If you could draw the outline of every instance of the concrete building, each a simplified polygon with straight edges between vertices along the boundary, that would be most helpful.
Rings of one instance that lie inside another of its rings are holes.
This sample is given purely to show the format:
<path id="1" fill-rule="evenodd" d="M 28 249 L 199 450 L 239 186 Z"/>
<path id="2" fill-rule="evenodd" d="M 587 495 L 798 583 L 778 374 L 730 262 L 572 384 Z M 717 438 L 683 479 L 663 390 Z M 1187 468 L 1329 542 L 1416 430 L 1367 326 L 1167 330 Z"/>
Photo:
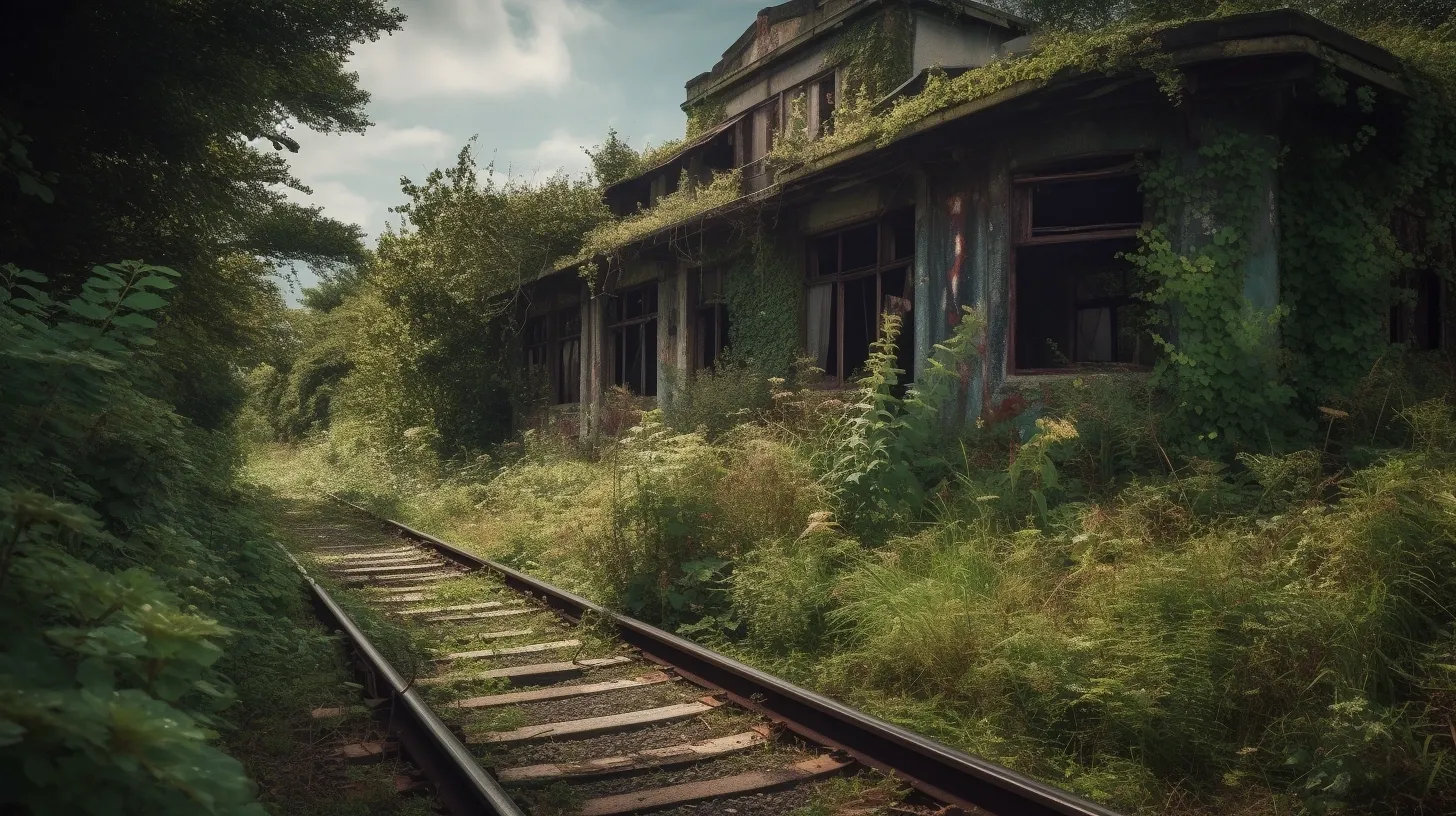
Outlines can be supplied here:
<path id="1" fill-rule="evenodd" d="M 1026 22 L 966 0 L 795 0 L 765 9 L 711 70 L 687 82 L 684 109 L 699 127 L 681 151 L 606 190 L 607 203 L 620 216 L 652 206 L 684 185 L 706 185 L 716 171 L 741 170 L 741 197 L 658 230 L 596 261 L 596 286 L 586 284 L 575 265 L 565 265 L 529 286 L 525 359 L 551 381 L 556 402 L 579 407 L 584 434 L 597 426 L 607 390 L 619 385 L 644 398 L 672 399 L 666 374 L 710 367 L 755 315 L 735 314 L 727 289 L 767 284 L 797 317 L 792 341 L 824 371 L 825 387 L 842 387 L 865 361 L 885 311 L 902 313 L 901 367 L 918 374 L 936 344 L 950 335 L 965 305 L 987 316 L 968 406 L 973 415 L 990 410 L 1020 382 L 1087 370 L 1145 370 L 1157 351 L 1139 316 L 1136 277 L 1122 254 L 1137 248 L 1139 231 L 1151 218 L 1134 162 L 1140 157 L 1175 157 L 1190 167 L 1214 133 L 1238 132 L 1277 148 L 1282 133 L 1312 115 L 1310 86 L 1325 76 L 1344 77 L 1394 99 L 1405 94 L 1399 63 L 1386 52 L 1299 12 L 1244 15 L 1180 26 L 1157 34 L 1162 53 L 1187 77 L 1181 104 L 1172 104 L 1152 72 L 1062 72 L 1048 80 L 1024 81 L 917 121 L 887 144 L 862 143 L 794 168 L 773 170 L 764 159 L 787 128 L 804 128 L 810 140 L 828 132 L 847 93 L 844 61 L 854 48 L 881 48 L 880 105 L 921 91 L 932 69 L 955 75 L 1030 47 Z M 1279 177 L 1272 168 L 1260 186 L 1244 280 L 1244 294 L 1255 310 L 1272 311 L 1280 300 Z M 1419 297 L 1391 315 L 1391 339 L 1434 349 L 1449 341 L 1451 308 L 1443 283 L 1431 275 L 1412 283 Z M 755 241 L 769 241 L 780 259 L 773 281 L 735 282 Z M 1178 242 L 1204 241 L 1211 228 L 1187 212 Z"/>

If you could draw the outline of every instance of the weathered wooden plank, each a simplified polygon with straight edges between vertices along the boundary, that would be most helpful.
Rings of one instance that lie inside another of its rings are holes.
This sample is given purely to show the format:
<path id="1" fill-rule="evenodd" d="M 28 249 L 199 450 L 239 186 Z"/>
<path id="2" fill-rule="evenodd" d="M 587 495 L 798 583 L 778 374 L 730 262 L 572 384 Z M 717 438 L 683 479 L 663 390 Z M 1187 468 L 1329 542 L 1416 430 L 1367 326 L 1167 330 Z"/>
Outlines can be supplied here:
<path id="1" fill-rule="evenodd" d="M 848 767 L 850 763 L 824 756 L 776 769 L 750 772 L 721 778 L 688 783 L 592 799 L 583 802 L 579 811 L 582 816 L 619 816 L 626 814 L 650 812 L 708 800 L 770 791 L 837 773 Z"/>
<path id="2" fill-rule="evenodd" d="M 518 608 L 474 613 L 458 613 L 446 615 L 437 615 L 425 617 L 423 621 L 432 623 L 447 622 L 464 622 L 516 616 L 530 614 L 540 610 L 529 608 Z"/>
<path id="3" fill-rule="evenodd" d="M 532 634 L 534 630 L 529 628 L 521 629 L 475 633 L 474 637 L 484 640 L 492 640 L 505 639 L 515 637 L 520 637 Z"/>
<path id="4" fill-rule="evenodd" d="M 402 615 L 429 615 L 456 612 L 463 612 L 487 609 L 494 609 L 502 607 L 505 603 L 498 601 L 476 603 L 439 607 L 419 607 L 397 610 L 396 613 Z"/>
<path id="5" fill-rule="evenodd" d="M 472 698 L 451 703 L 446 707 L 463 708 L 483 708 L 571 698 L 606 693 L 619 690 L 655 685 L 668 682 L 671 678 L 663 672 L 655 672 L 633 678 L 626 678 L 589 684 L 538 689 L 530 691 L 514 692 Z"/>
<path id="6" fill-rule="evenodd" d="M 533 653 L 538 652 L 580 647 L 581 641 L 572 639 L 511 647 L 495 650 L 482 650 L 450 654 L 438 659 L 442 661 L 486 658 L 498 656 Z"/>
<path id="7" fill-rule="evenodd" d="M 408 581 L 420 581 L 425 580 L 434 581 L 461 577 L 459 572 L 442 571 L 434 573 L 415 573 L 404 575 L 385 575 L 345 576 L 340 579 L 345 583 L 351 585 L 361 585 L 368 584 L 381 585 L 404 584 L 408 586 Z M 418 587 L 410 586 L 411 590 Z"/>
<path id="8" fill-rule="evenodd" d="M 768 740 L 763 733 L 750 731 L 693 743 L 646 750 L 624 755 L 592 759 L 573 763 L 550 763 L 501 769 L 496 774 L 499 781 L 512 784 L 544 783 L 565 779 L 585 779 L 648 770 L 676 767 L 750 749 L 765 744 Z"/>
<path id="9" fill-rule="evenodd" d="M 392 566 L 372 566 L 348 568 L 333 571 L 338 574 L 345 575 L 406 575 L 440 569 L 442 565 L 437 562 L 426 562 L 428 563 Z"/>
<path id="10" fill-rule="evenodd" d="M 537 685 L 577 678 L 592 669 L 621 665 L 633 662 L 632 658 L 623 656 L 588 659 L 573 662 L 556 662 L 495 669 L 472 675 L 467 679 L 505 679 L 512 685 Z M 428 677 L 417 679 L 416 684 L 423 686 L 439 685 L 452 679 L 448 677 Z"/>
<path id="11" fill-rule="evenodd" d="M 330 564 L 355 567 L 376 566 L 405 566 L 420 563 L 439 563 L 425 554 L 411 554 L 398 556 L 357 558 L 341 558 L 327 559 Z"/>
<path id="12" fill-rule="evenodd" d="M 618 714 L 528 726 L 504 732 L 481 734 L 476 739 L 477 743 L 498 745 L 507 744 L 521 744 L 563 738 L 582 738 L 631 730 L 649 725 L 668 723 L 691 718 L 712 711 L 714 707 L 698 701 Z"/>

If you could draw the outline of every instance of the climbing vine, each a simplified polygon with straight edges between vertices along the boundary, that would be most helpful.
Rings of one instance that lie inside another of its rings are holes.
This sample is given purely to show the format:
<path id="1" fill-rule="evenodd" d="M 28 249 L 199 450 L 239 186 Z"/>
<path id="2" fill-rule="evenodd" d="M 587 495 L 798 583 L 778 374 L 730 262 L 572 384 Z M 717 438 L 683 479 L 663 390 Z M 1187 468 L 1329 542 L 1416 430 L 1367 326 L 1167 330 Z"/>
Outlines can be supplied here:
<path id="1" fill-rule="evenodd" d="M 725 277 L 725 296 L 730 321 L 729 356 L 732 360 L 747 364 L 762 374 L 772 376 L 783 375 L 790 371 L 800 351 L 799 325 L 803 296 L 799 265 L 790 253 L 761 231 L 753 239 L 750 251 L 745 253 Z"/>
<path id="2" fill-rule="evenodd" d="M 1389 342 L 1385 316 L 1395 300 L 1397 279 L 1413 265 L 1414 257 L 1401 249 L 1392 230 L 1392 218 L 1402 197 L 1398 161 L 1377 143 L 1378 130 L 1366 120 L 1339 129 L 1326 122 L 1291 139 L 1291 157 L 1280 178 L 1281 245 L 1280 264 L 1282 299 L 1292 308 L 1281 338 L 1294 363 L 1291 381 L 1306 412 L 1335 399 L 1368 371 Z M 1355 107 L 1367 119 L 1375 110 L 1375 93 L 1368 87 L 1353 89 L 1331 72 L 1318 84 L 1320 98 L 1339 108 Z"/>
<path id="3" fill-rule="evenodd" d="M 877 101 L 911 77 L 913 34 L 908 8 L 890 6 L 878 15 L 870 16 L 851 27 L 828 46 L 824 58 L 825 64 L 838 66 L 842 71 L 845 96 L 862 94 Z"/>
<path id="4" fill-rule="evenodd" d="M 686 141 L 691 141 L 721 122 L 726 116 L 726 104 L 723 100 L 701 99 L 688 106 L 687 111 Z"/>
<path id="5" fill-rule="evenodd" d="M 1198 150 L 1195 165 L 1186 168 L 1181 156 L 1166 156 L 1145 166 L 1142 185 L 1154 209 L 1154 226 L 1143 233 L 1141 249 L 1127 256 L 1141 275 L 1152 311 L 1153 336 L 1163 352 L 1155 370 L 1155 380 L 1174 395 L 1184 438 L 1192 438 L 1202 453 L 1226 447 L 1279 447 L 1289 428 L 1286 408 L 1295 394 L 1285 380 L 1276 336 L 1286 308 L 1258 309 L 1246 295 L 1247 265 L 1253 253 L 1252 233 L 1271 173 L 1282 160 L 1272 145 L 1245 133 L 1225 132 Z"/>

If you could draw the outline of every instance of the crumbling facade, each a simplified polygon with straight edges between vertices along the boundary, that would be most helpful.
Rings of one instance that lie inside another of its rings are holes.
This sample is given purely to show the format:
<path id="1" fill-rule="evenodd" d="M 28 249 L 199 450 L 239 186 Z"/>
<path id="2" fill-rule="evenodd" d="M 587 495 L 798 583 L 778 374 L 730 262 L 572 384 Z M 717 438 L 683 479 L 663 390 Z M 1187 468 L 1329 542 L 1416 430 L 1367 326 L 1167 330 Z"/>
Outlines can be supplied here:
<path id="1" fill-rule="evenodd" d="M 531 285 L 525 333 L 526 360 L 550 380 L 556 403 L 579 406 L 583 434 L 594 430 L 609 388 L 622 387 L 643 398 L 672 399 L 669 373 L 709 368 L 755 329 L 759 314 L 736 310 L 732 291 L 772 291 L 770 306 L 793 313 L 785 340 L 823 370 L 825 387 L 844 387 L 865 362 L 886 311 L 903 315 L 900 364 L 913 378 L 969 305 L 985 314 L 980 370 L 972 373 L 970 411 L 990 411 L 1006 389 L 1037 378 L 1088 370 L 1147 370 L 1158 351 L 1144 323 L 1136 276 L 1128 260 L 1151 216 L 1136 161 L 1171 156 L 1190 166 L 1213 134 L 1235 132 L 1277 148 L 1280 134 L 1304 115 L 1308 84 L 1333 72 L 1395 97 L 1405 93 L 1398 64 L 1388 53 L 1306 16 L 1290 12 L 1244 15 L 1162 31 L 1159 45 L 1187 79 L 1182 104 L 1171 104 L 1152 73 L 1071 72 L 1048 81 L 1023 82 L 918 121 L 887 144 L 864 143 L 789 169 L 768 161 L 774 143 L 790 134 L 813 140 L 831 130 L 857 76 L 875 92 L 880 109 L 923 88 L 932 70 L 954 75 L 1028 48 L 1027 23 L 971 2 L 944 0 L 795 0 L 763 11 L 712 70 L 688 81 L 686 104 L 694 134 L 676 154 L 606 189 L 607 204 L 620 216 L 653 206 L 685 185 L 707 185 L 716 173 L 737 170 L 743 187 L 737 200 L 654 231 L 591 263 L 593 279 L 583 280 L 581 262 L 564 265 Z M 1262 204 L 1244 229 L 1253 243 L 1243 269 L 1244 294 L 1252 310 L 1274 311 L 1280 299 L 1279 176 L 1272 168 L 1256 193 Z M 1450 344 L 1451 310 L 1447 287 L 1432 274 L 1411 282 L 1418 298 L 1390 314 L 1391 340 L 1428 348 Z M 868 56 L 878 72 L 866 82 L 863 64 L 848 74 L 846 62 Z M 1189 224 L 1174 240 L 1199 241 L 1209 225 Z M 769 245 L 777 264 L 746 263 Z"/>

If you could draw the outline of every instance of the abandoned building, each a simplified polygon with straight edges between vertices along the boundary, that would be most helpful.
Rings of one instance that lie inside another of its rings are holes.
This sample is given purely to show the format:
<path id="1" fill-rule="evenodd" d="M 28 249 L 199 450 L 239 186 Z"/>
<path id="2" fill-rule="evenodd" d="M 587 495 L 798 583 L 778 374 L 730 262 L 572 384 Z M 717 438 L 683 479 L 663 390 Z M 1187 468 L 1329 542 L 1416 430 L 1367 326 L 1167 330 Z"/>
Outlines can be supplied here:
<path id="1" fill-rule="evenodd" d="M 745 214 L 787 260 L 776 288 L 797 313 L 796 348 L 822 368 L 826 387 L 843 387 L 865 363 L 886 311 L 903 314 L 900 361 L 911 380 L 969 305 L 986 315 L 971 410 L 978 413 L 1016 382 L 1089 369 L 1147 370 L 1157 351 L 1140 315 L 1136 276 L 1125 258 L 1150 216 L 1135 162 L 1141 156 L 1177 156 L 1192 164 L 1209 134 L 1232 130 L 1277 144 L 1283 132 L 1311 114 L 1307 85 L 1331 73 L 1395 98 L 1405 93 L 1398 61 L 1385 51 L 1306 15 L 1290 12 L 1250 14 L 1189 24 L 1159 32 L 1159 45 L 1187 79 L 1182 104 L 1172 104 L 1151 73 L 1065 72 L 1046 82 L 1023 82 L 925 118 L 884 144 L 862 143 L 793 168 L 773 168 L 765 158 L 790 127 L 811 140 L 830 132 L 847 92 L 842 39 L 870 27 L 896 52 L 894 84 L 879 102 L 880 109 L 921 90 L 934 70 L 953 76 L 1031 47 L 1026 22 L 968 0 L 793 0 L 764 10 L 711 70 L 688 81 L 684 111 L 709 118 L 669 159 L 606 188 L 607 203 L 619 217 L 651 207 L 683 186 L 707 184 L 715 172 L 740 170 L 739 198 L 643 235 L 609 257 L 597 257 L 591 285 L 579 274 L 584 261 L 563 264 L 526 287 L 526 360 L 548 380 L 555 403 L 579 407 L 582 431 L 590 433 L 610 388 L 620 386 L 643 398 L 671 399 L 669 371 L 691 372 L 715 365 L 744 319 L 725 295 L 753 236 L 744 229 Z M 1278 173 L 1266 177 L 1244 272 L 1244 294 L 1255 309 L 1274 310 L 1281 296 Z M 1389 310 L 1390 340 L 1432 350 L 1450 344 L 1451 308 L 1445 284 L 1432 273 L 1410 282 L 1416 298 Z"/>

